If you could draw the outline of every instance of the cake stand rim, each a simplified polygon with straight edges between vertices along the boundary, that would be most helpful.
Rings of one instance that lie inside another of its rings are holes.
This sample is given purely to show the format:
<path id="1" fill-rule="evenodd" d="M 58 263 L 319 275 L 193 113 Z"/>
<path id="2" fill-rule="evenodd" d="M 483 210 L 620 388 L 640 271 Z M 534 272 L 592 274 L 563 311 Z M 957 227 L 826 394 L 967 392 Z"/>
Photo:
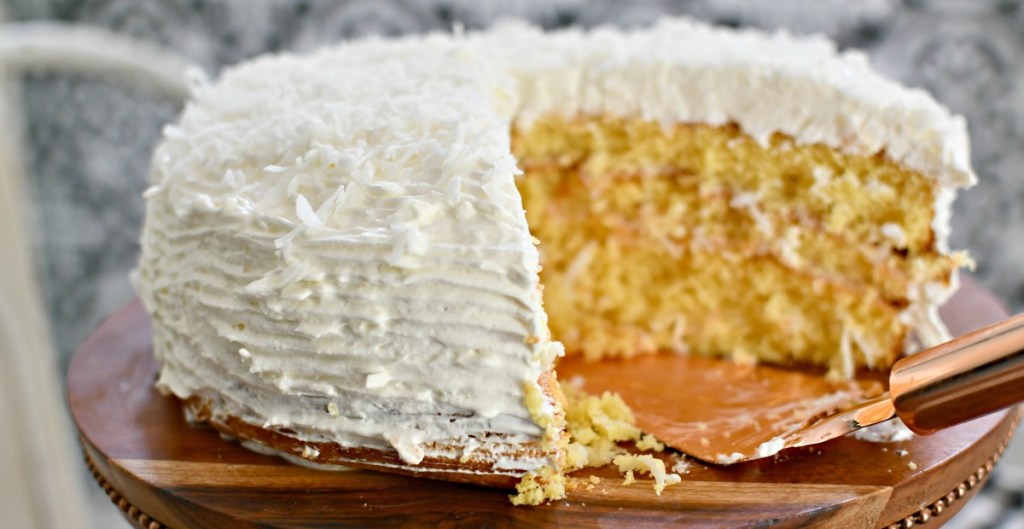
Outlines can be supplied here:
<path id="1" fill-rule="evenodd" d="M 943 521 L 960 508 L 972 497 L 988 477 L 1013 435 L 1024 411 L 1024 407 L 1020 406 L 996 413 L 1003 415 L 988 431 L 978 437 L 971 446 L 986 440 L 998 430 L 1005 432 L 994 451 L 990 453 L 981 465 L 946 494 L 914 511 L 907 511 L 894 520 L 891 516 L 880 526 L 894 529 L 910 527 L 933 520 Z M 122 486 L 118 487 L 119 474 L 137 479 L 129 470 L 117 465 L 103 449 L 91 440 L 80 423 L 70 384 L 81 347 L 73 359 L 68 374 L 69 381 L 68 390 L 69 407 L 79 433 L 79 437 L 90 471 L 118 507 L 123 507 L 122 511 L 132 522 L 148 529 L 154 529 L 168 527 L 154 517 L 154 510 L 143 500 L 141 509 L 138 500 Z M 100 325 L 90 338 L 105 326 L 116 320 L 118 316 L 126 312 L 143 310 L 136 299 L 129 303 Z M 993 296 L 990 292 L 975 285 L 977 289 L 986 295 Z M 190 502 L 190 508 L 208 508 Z M 98 462 L 98 458 L 106 459 L 106 466 Z M 130 516 L 134 507 L 136 515 Z M 88 344 L 87 339 L 82 348 Z"/>

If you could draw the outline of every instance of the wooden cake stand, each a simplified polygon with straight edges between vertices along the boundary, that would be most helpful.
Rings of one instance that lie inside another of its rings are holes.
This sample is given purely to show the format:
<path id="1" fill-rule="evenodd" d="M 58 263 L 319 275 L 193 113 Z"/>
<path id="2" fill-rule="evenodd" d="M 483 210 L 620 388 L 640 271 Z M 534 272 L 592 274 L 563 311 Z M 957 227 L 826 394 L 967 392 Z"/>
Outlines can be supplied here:
<path id="1" fill-rule="evenodd" d="M 146 529 L 388 527 L 509 527 L 513 526 L 620 527 L 835 527 L 852 528 L 938 526 L 964 505 L 980 487 L 1003 452 L 1021 417 L 1020 407 L 1001 412 L 929 436 L 896 443 L 872 443 L 844 437 L 816 447 L 786 451 L 782 457 L 719 468 L 692 462 L 682 484 L 667 488 L 659 498 L 646 480 L 625 486 L 614 468 L 592 470 L 603 479 L 589 490 L 581 486 L 565 500 L 538 507 L 513 507 L 503 491 L 362 470 L 325 472 L 292 465 L 278 458 L 260 455 L 224 439 L 211 429 L 194 428 L 185 423 L 178 400 L 160 395 L 153 387 L 157 368 L 150 351 L 150 330 L 147 316 L 136 301 L 103 323 L 77 351 L 68 373 L 68 398 L 88 467 L 100 485 L 131 522 Z M 962 333 L 1005 317 L 1005 312 L 993 296 L 968 280 L 943 314 L 955 333 Z"/>

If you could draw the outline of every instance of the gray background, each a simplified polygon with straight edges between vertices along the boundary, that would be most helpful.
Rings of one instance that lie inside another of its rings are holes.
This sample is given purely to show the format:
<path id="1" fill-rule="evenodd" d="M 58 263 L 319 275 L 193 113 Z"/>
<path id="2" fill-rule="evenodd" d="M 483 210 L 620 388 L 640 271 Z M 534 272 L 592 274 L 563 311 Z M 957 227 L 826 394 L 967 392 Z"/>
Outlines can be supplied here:
<path id="1" fill-rule="evenodd" d="M 970 249 L 977 261 L 979 278 L 1014 310 L 1024 309 L 1024 250 L 1019 233 L 1024 224 L 1024 185 L 1020 176 L 1024 161 L 1024 65 L 1024 8 L 1019 1 L 949 0 L 864 0 L 857 2 L 830 0 L 664 0 L 633 2 L 562 0 L 525 0 L 494 2 L 467 0 L 234 0 L 3 0 L 10 20 L 51 19 L 101 27 L 174 49 L 209 72 L 262 52 L 282 50 L 307 50 L 326 43 L 370 33 L 387 34 L 449 30 L 457 20 L 469 28 L 484 28 L 501 16 L 523 16 L 544 27 L 645 24 L 664 14 L 682 14 L 734 27 L 786 28 L 796 33 L 827 33 L 843 47 L 864 48 L 880 71 L 909 85 L 924 87 L 969 121 L 979 185 L 958 198 L 954 220 L 953 246 Z M 133 297 L 126 278 L 136 259 L 149 155 L 162 125 L 176 118 L 176 102 L 114 80 L 43 72 L 25 75 L 21 80 L 29 198 L 34 206 L 35 257 L 63 373 L 71 353 L 98 321 Z M 995 522 L 987 505 L 1022 503 L 1019 492 L 986 495 L 972 502 L 973 511 L 960 516 L 960 527 L 983 527 Z M 1024 527 L 1024 513 L 996 514 L 995 518 Z"/>

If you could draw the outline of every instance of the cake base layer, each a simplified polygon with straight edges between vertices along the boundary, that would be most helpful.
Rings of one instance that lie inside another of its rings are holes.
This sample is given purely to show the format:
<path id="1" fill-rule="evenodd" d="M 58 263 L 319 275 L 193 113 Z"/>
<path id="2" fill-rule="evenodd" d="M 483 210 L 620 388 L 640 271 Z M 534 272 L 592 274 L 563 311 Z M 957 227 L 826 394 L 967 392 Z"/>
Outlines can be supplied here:
<path id="1" fill-rule="evenodd" d="M 491 463 L 478 460 L 459 461 L 459 456 L 451 458 L 426 457 L 417 465 L 410 465 L 404 462 L 395 451 L 358 447 L 346 447 L 332 442 L 314 442 L 301 439 L 293 432 L 275 430 L 247 422 L 237 417 L 214 414 L 213 401 L 200 397 L 192 397 L 182 402 L 187 414 L 192 422 L 208 424 L 218 431 L 221 435 L 241 442 L 245 447 L 258 452 L 280 456 L 293 463 L 324 470 L 347 470 L 347 467 L 373 470 L 464 483 L 505 488 L 514 488 L 526 470 L 499 472 L 493 470 Z M 542 453 L 538 443 L 521 447 L 522 455 L 534 458 Z M 431 449 L 461 454 L 466 450 L 466 445 L 437 446 L 432 444 Z"/>
<path id="2" fill-rule="evenodd" d="M 369 446 L 348 446 L 332 441 L 311 439 L 312 435 L 302 435 L 293 428 L 261 426 L 224 411 L 216 397 L 195 395 L 182 400 L 186 419 L 194 424 L 208 424 L 224 436 L 238 441 L 251 450 L 281 457 L 293 463 L 325 470 L 347 470 L 343 467 L 363 468 L 449 481 L 507 488 L 513 488 L 524 476 L 538 471 L 537 461 L 549 461 L 538 468 L 558 472 L 565 466 L 564 413 L 558 413 L 552 426 L 560 437 L 553 439 L 542 437 L 535 441 L 510 444 L 499 434 L 484 432 L 473 436 L 441 442 L 425 442 L 420 447 L 426 454 L 416 465 L 405 461 L 397 450 L 376 448 Z M 540 391 L 535 393 L 530 406 L 541 406 L 543 401 L 550 399 L 558 403 L 561 409 L 566 404 L 554 371 L 546 371 L 537 380 Z"/>

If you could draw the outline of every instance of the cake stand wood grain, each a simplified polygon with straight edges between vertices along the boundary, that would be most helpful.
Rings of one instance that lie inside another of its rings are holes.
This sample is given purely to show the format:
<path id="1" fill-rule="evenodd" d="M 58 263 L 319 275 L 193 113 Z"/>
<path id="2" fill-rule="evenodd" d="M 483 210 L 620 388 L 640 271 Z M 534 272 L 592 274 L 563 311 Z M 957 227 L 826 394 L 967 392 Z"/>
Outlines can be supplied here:
<path id="1" fill-rule="evenodd" d="M 692 463 L 681 485 L 670 487 L 658 498 L 644 481 L 625 487 L 611 468 L 592 471 L 604 479 L 590 490 L 579 488 L 567 500 L 537 507 L 512 507 L 503 491 L 362 470 L 327 472 L 295 466 L 276 458 L 253 453 L 205 428 L 192 428 L 184 421 L 178 400 L 163 396 L 153 388 L 157 367 L 150 351 L 150 333 L 147 315 L 136 301 L 105 321 L 78 350 L 68 372 L 68 398 L 88 467 L 107 494 L 135 526 L 150 529 L 384 527 L 507 527 L 518 526 L 619 527 L 838 527 L 850 528 L 938 526 L 964 505 L 987 478 L 1022 417 L 1020 408 L 1000 412 L 933 435 L 896 443 L 872 443 L 844 437 L 814 448 L 789 451 L 783 458 L 719 468 Z M 962 333 L 1006 316 L 994 297 L 969 280 L 943 313 L 955 332 Z"/>

